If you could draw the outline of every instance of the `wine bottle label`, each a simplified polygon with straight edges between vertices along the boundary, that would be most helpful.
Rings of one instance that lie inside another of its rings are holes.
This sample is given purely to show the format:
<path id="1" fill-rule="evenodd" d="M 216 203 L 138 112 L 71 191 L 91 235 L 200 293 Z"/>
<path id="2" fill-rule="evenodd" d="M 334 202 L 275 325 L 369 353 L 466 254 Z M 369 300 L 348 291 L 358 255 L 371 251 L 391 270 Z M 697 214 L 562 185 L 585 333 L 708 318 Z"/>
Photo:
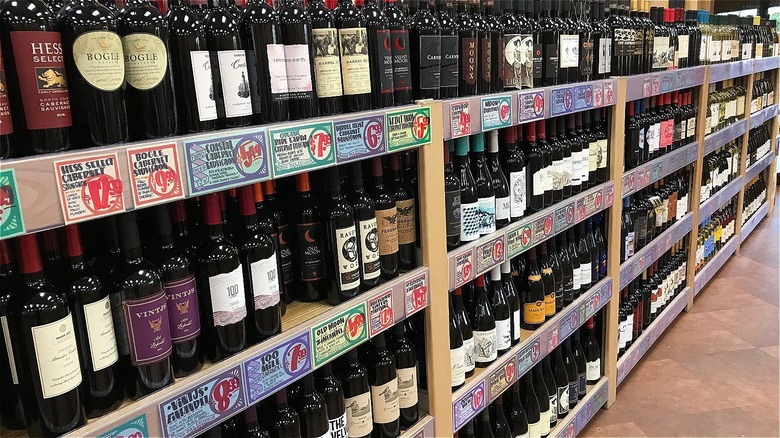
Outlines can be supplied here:
<path id="1" fill-rule="evenodd" d="M 607 161 L 608 146 L 608 142 L 606 138 L 597 140 L 597 145 L 598 149 L 596 159 L 596 165 L 598 169 L 606 169 Z"/>
<path id="2" fill-rule="evenodd" d="M 217 52 L 218 63 L 221 79 L 223 104 L 226 117 L 237 117 L 252 115 L 252 108 L 248 78 L 246 56 L 246 52 L 242 50 L 226 50 Z"/>
<path id="3" fill-rule="evenodd" d="M 409 53 L 409 43 L 408 30 L 404 29 L 402 30 L 390 30 L 392 41 L 391 48 L 393 59 L 393 83 L 395 91 L 412 90 L 411 77 L 411 71 Z M 455 52 L 457 55 L 457 37 L 455 37 Z M 442 52 L 444 53 L 444 43 L 442 40 Z M 457 62 L 455 62 L 455 71 L 457 74 Z"/>
<path id="4" fill-rule="evenodd" d="M 368 436 L 373 431 L 373 418 L 371 402 L 371 392 L 367 392 L 351 397 L 345 397 L 344 401 L 345 405 L 347 420 L 347 427 L 350 437 Z"/>
<path id="5" fill-rule="evenodd" d="M 338 30 L 341 53 L 341 66 L 343 81 L 343 89 L 345 95 L 351 95 L 366 94 L 371 92 L 371 82 L 369 70 L 369 66 L 368 47 L 367 43 L 368 39 L 366 28 L 359 27 L 357 28 L 346 28 Z"/>
<path id="6" fill-rule="evenodd" d="M 568 383 L 564 386 L 557 388 L 557 415 L 562 417 L 568 414 L 569 408 L 569 388 Z"/>
<path id="7" fill-rule="evenodd" d="M 31 333 L 41 391 L 44 399 L 52 398 L 66 393 L 78 387 L 82 380 L 82 377 L 72 316 L 69 312 L 65 317 L 52 323 L 31 327 Z"/>
<path id="8" fill-rule="evenodd" d="M 416 222 L 415 199 L 414 198 L 406 200 L 396 200 L 396 207 L 398 219 L 398 238 L 399 244 L 410 244 L 416 242 Z"/>
<path id="9" fill-rule="evenodd" d="M 240 263 L 233 271 L 212 276 L 208 278 L 213 315 L 214 326 L 225 326 L 236 323 L 243 320 L 247 314 L 243 278 Z"/>
<path id="10" fill-rule="evenodd" d="M 511 202 L 509 196 L 506 197 L 496 198 L 495 203 L 496 201 L 495 220 L 509 220 L 510 216 L 510 206 Z"/>
<path id="11" fill-rule="evenodd" d="M 129 354 L 129 344 L 127 330 L 127 326 L 124 315 L 121 296 L 118 292 L 113 292 L 109 294 L 112 310 L 112 314 L 114 321 L 114 329 L 118 350 L 120 355 L 125 356 Z"/>
<path id="12" fill-rule="evenodd" d="M 514 172 L 510 172 L 509 188 L 510 190 L 510 213 L 512 218 L 520 218 L 524 216 L 527 203 L 526 196 L 526 182 L 525 167 L 522 170 Z"/>
<path id="13" fill-rule="evenodd" d="M 721 41 L 713 39 L 708 40 L 709 58 L 710 63 L 718 62 L 721 61 Z"/>
<path id="14" fill-rule="evenodd" d="M 379 252 L 380 256 L 394 254 L 398 252 L 399 237 L 398 236 L 398 216 L 396 207 L 383 210 L 375 210 L 375 216 L 377 221 L 377 225 L 379 246 Z"/>
<path id="15" fill-rule="evenodd" d="M 573 159 L 571 155 L 563 158 L 562 173 L 561 172 L 562 178 L 562 187 L 573 186 L 572 175 L 573 163 Z"/>
<path id="16" fill-rule="evenodd" d="M 575 34 L 561 34 L 559 37 L 559 48 L 560 52 L 559 57 L 559 64 L 560 68 L 564 68 L 579 67 L 579 35 Z"/>
<path id="17" fill-rule="evenodd" d="M 512 313 L 512 341 L 519 341 L 521 332 L 521 311 L 518 309 Z"/>
<path id="18" fill-rule="evenodd" d="M 553 316 L 556 312 L 556 295 L 555 291 L 550 291 L 550 293 L 546 294 L 544 298 L 545 316 Z"/>
<path id="19" fill-rule="evenodd" d="M 416 406 L 418 402 L 417 383 L 417 367 L 411 367 L 409 368 L 399 368 L 397 371 L 397 382 L 399 398 L 399 404 L 400 408 L 410 408 Z"/>
<path id="20" fill-rule="evenodd" d="M 576 379 L 568 384 L 568 393 L 569 397 L 568 406 L 570 410 L 577 404 L 578 400 L 578 383 Z"/>
<path id="21" fill-rule="evenodd" d="M 600 359 L 594 359 L 596 360 L 587 362 L 586 367 L 586 377 L 587 381 L 596 381 L 600 379 L 601 375 L 600 363 Z"/>
<path id="22" fill-rule="evenodd" d="M 633 56 L 633 51 L 634 41 L 633 30 L 628 28 L 616 28 L 614 31 L 614 55 L 619 57 L 624 56 Z"/>
<path id="23" fill-rule="evenodd" d="M 660 134 L 659 145 L 662 150 L 669 147 L 672 143 L 674 135 L 674 124 L 673 120 L 665 120 L 660 123 Z"/>
<path id="24" fill-rule="evenodd" d="M 550 426 L 553 427 L 553 423 L 557 422 L 558 415 L 558 407 L 557 392 L 553 392 L 553 394 L 549 396 L 550 412 Z"/>
<path id="25" fill-rule="evenodd" d="M 464 350 L 463 345 L 454 349 L 450 349 L 451 375 L 451 386 L 454 387 L 463 384 L 465 381 L 464 358 Z"/>
<path id="26" fill-rule="evenodd" d="M 544 76 L 546 80 L 550 81 L 557 80 L 558 73 L 559 57 L 559 48 L 558 44 L 545 44 L 544 49 L 545 64 L 544 67 Z"/>
<path id="27" fill-rule="evenodd" d="M 271 97 L 274 102 L 286 100 L 289 98 L 289 93 L 286 68 L 286 46 L 279 44 L 267 44 L 266 47 L 269 72 Z"/>
<path id="28" fill-rule="evenodd" d="M 660 144 L 661 130 L 660 123 L 656 123 L 651 125 L 647 131 L 647 135 L 648 153 L 652 154 L 659 150 Z"/>
<path id="29" fill-rule="evenodd" d="M 477 71 L 477 56 L 478 52 L 477 47 L 477 38 L 465 37 L 460 39 L 461 48 L 460 52 L 461 56 L 461 79 L 465 84 L 472 85 L 476 83 Z"/>
<path id="30" fill-rule="evenodd" d="M 115 363 L 118 359 L 118 353 L 111 309 L 110 298 L 107 296 L 102 299 L 92 303 L 83 305 L 85 325 L 91 357 L 91 364 L 93 371 L 98 371 L 106 368 Z"/>
<path id="31" fill-rule="evenodd" d="M 547 171 L 547 168 L 543 168 L 533 173 L 532 186 L 532 196 L 542 196 L 545 191 L 545 183 Z"/>
<path id="32" fill-rule="evenodd" d="M 533 70 L 533 81 L 538 85 L 543 77 L 543 73 L 545 63 L 544 52 L 544 45 L 540 44 L 532 44 Z M 534 84 L 533 83 L 527 87 L 524 85 L 525 88 L 533 88 Z M 533 39 L 529 34 L 527 37 Z"/>
<path id="33" fill-rule="evenodd" d="M 168 71 L 168 53 L 164 42 L 158 36 L 148 33 L 131 33 L 121 38 L 124 57 L 125 71 L 125 77 L 128 85 L 139 90 L 150 90 L 160 84 Z"/>
<path id="34" fill-rule="evenodd" d="M 572 274 L 572 290 L 576 293 L 580 290 L 582 282 L 581 281 L 581 277 L 580 268 L 579 264 L 577 265 L 573 265 Z"/>
<path id="35" fill-rule="evenodd" d="M 669 58 L 668 60 L 669 46 L 669 36 L 655 36 L 653 39 L 653 50 L 652 69 L 667 69 Z"/>
<path id="36" fill-rule="evenodd" d="M 521 434 L 517 434 L 513 435 L 513 438 L 529 438 L 530 436 L 528 431 L 524 432 L 526 433 Z"/>
<path id="37" fill-rule="evenodd" d="M 588 172 L 594 172 L 598 167 L 599 157 L 599 153 L 600 149 L 597 142 L 592 142 L 589 144 L 588 167 Z"/>
<path id="38" fill-rule="evenodd" d="M 552 166 L 552 190 L 562 190 L 564 186 L 563 163 L 563 159 L 558 160 L 554 160 Z"/>
<path id="39" fill-rule="evenodd" d="M 379 88 L 381 93 L 394 93 L 393 74 L 393 58 L 391 48 L 391 38 L 389 30 L 377 29 L 375 33 L 377 51 L 374 55 L 373 61 L 377 67 L 379 74 Z"/>
<path id="40" fill-rule="evenodd" d="M 123 85 L 125 80 L 125 69 L 121 39 L 115 32 L 102 31 L 89 31 L 77 36 L 73 43 L 72 52 L 73 60 L 80 75 L 93 87 L 102 91 L 114 91 Z M 43 75 L 51 76 L 55 82 L 65 82 L 65 76 L 59 75 L 53 68 L 51 73 L 43 71 Z M 67 85 L 63 84 L 63 88 Z"/>
<path id="41" fill-rule="evenodd" d="M 355 226 L 351 226 L 335 230 L 335 246 L 337 266 L 339 286 L 342 291 L 358 288 L 360 285 L 360 269 L 359 252 Z"/>
<path id="42" fill-rule="evenodd" d="M 253 303 L 255 311 L 269 308 L 278 304 L 280 300 L 280 287 L 279 283 L 276 254 L 274 252 L 270 257 L 253 262 L 250 265 L 253 293 Z"/>
<path id="43" fill-rule="evenodd" d="M 339 50 L 337 30 L 334 28 L 320 28 L 316 29 L 312 29 L 312 35 L 314 51 L 314 56 L 313 60 L 316 83 L 316 89 L 317 97 L 323 98 L 341 96 L 342 94 L 342 75 Z"/>
<path id="44" fill-rule="evenodd" d="M 447 237 L 460 236 L 461 232 L 461 215 L 460 192 L 458 188 L 457 190 L 445 191 L 445 203 L 446 225 L 446 233 Z"/>
<path id="45" fill-rule="evenodd" d="M 503 40 L 504 47 L 503 54 L 502 78 L 504 87 L 507 88 L 513 87 L 519 89 L 524 87 L 528 88 L 532 87 L 533 81 L 533 55 L 532 53 L 533 41 L 530 35 L 510 34 L 505 34 Z"/>
<path id="46" fill-rule="evenodd" d="M 759 59 L 763 58 L 763 43 L 758 43 L 757 41 L 756 45 L 755 54 L 755 59 Z"/>
<path id="47" fill-rule="evenodd" d="M 160 290 L 157 294 L 137 299 L 126 299 L 122 303 L 128 338 L 131 363 L 136 366 L 149 364 L 160 361 L 168 357 L 172 350 L 166 294 L 160 284 Z M 237 270 L 240 279 L 240 266 Z"/>
<path id="48" fill-rule="evenodd" d="M 510 318 L 502 320 L 495 320 L 496 328 L 497 346 L 497 350 L 506 350 L 510 348 L 512 340 L 511 326 L 512 322 Z"/>
<path id="49" fill-rule="evenodd" d="M 528 430 L 527 437 L 530 438 L 541 438 L 541 434 L 542 430 L 541 423 L 542 423 L 541 414 L 540 415 L 540 421 L 532 423 L 529 422 L 528 426 Z M 549 429 L 549 422 L 547 422 L 548 426 Z"/>
<path id="50" fill-rule="evenodd" d="M 419 38 L 419 61 L 420 71 L 418 72 L 420 80 L 420 89 L 440 89 L 441 59 L 441 38 L 437 35 L 421 35 Z"/>
<path id="51" fill-rule="evenodd" d="M 703 63 L 707 61 L 708 53 L 709 53 L 707 45 L 709 41 L 709 37 L 705 35 L 701 36 L 700 48 L 699 59 L 701 63 Z"/>
<path id="52" fill-rule="evenodd" d="M 634 252 L 634 237 L 635 233 L 632 231 L 633 232 L 628 232 L 625 239 L 624 246 L 625 258 L 627 259 L 632 256 L 633 256 Z"/>
<path id="53" fill-rule="evenodd" d="M 592 281 L 592 267 L 590 262 L 586 263 L 581 263 L 580 268 L 580 278 L 581 286 L 589 286 Z"/>
<path id="54" fill-rule="evenodd" d="M 464 359 L 464 372 L 466 373 L 470 372 L 475 369 L 475 358 L 474 341 L 473 336 L 468 339 L 464 339 L 463 343 Z"/>
<path id="55" fill-rule="evenodd" d="M 475 363 L 488 363 L 494 361 L 497 357 L 497 338 L 496 329 L 494 328 L 484 331 L 474 330 L 473 333 L 475 357 Z"/>
<path id="56" fill-rule="evenodd" d="M 687 119 L 683 119 L 679 124 L 675 126 L 675 139 L 677 139 L 683 141 L 687 140 Z"/>
<path id="57" fill-rule="evenodd" d="M 287 44 L 283 46 L 284 52 L 286 82 L 289 99 L 311 99 L 313 90 L 312 85 L 311 69 L 312 70 L 309 46 L 305 44 Z"/>
<path id="58" fill-rule="evenodd" d="M 164 290 L 167 297 L 167 303 L 171 340 L 174 343 L 184 342 L 196 338 L 200 332 L 200 321 L 198 300 L 195 277 L 189 276 L 182 279 L 163 283 Z"/>
<path id="59" fill-rule="evenodd" d="M 400 415 L 399 407 L 398 384 L 397 378 L 394 378 L 384 384 L 376 386 L 371 385 L 371 398 L 374 423 L 385 424 L 398 420 Z"/>
<path id="60" fill-rule="evenodd" d="M 3 333 L 4 347 L 6 350 L 9 363 L 12 380 L 14 385 L 18 385 L 19 383 L 15 361 L 15 357 L 12 349 L 11 342 L 11 338 L 9 329 L 8 325 L 7 316 L 0 316 L 0 325 L 2 328 Z"/>
<path id="61" fill-rule="evenodd" d="M 598 66 L 598 74 L 604 74 L 609 71 L 607 67 L 611 57 L 611 39 L 603 37 L 599 39 L 599 54 L 600 54 Z"/>
<path id="62" fill-rule="evenodd" d="M 678 38 L 678 43 L 679 59 L 687 59 L 689 54 L 689 42 L 690 38 L 689 35 L 678 35 L 677 40 Z"/>
<path id="63" fill-rule="evenodd" d="M 578 373 L 577 380 L 577 390 L 579 397 L 580 398 L 586 394 L 587 388 L 587 383 L 586 372 L 582 372 L 584 373 Z M 586 365 L 586 371 L 587 369 L 587 363 Z"/>
<path id="64" fill-rule="evenodd" d="M 329 419 L 329 433 L 324 435 L 327 437 L 330 438 L 348 438 L 349 436 L 347 424 L 347 414 L 346 412 L 338 417 L 333 419 Z"/>
<path id="65" fill-rule="evenodd" d="M 549 406 L 546 411 L 540 413 L 540 418 L 541 436 L 547 436 L 551 429 L 551 424 L 552 411 Z"/>
<path id="66" fill-rule="evenodd" d="M 473 203 L 461 204 L 460 212 L 461 222 L 461 241 L 466 242 L 476 240 L 480 235 L 481 223 L 480 219 L 481 217 L 479 211 L 479 202 L 475 202 Z"/>
<path id="67" fill-rule="evenodd" d="M 376 218 L 360 221 L 358 225 L 360 233 L 361 249 L 361 256 L 362 260 L 361 267 L 362 275 L 363 279 L 368 280 L 376 278 L 380 276 L 379 245 L 377 223 Z"/>
<path id="68" fill-rule="evenodd" d="M 24 118 L 28 129 L 45 129 L 72 126 L 68 88 L 64 65 L 61 38 L 59 32 L 35 31 L 11 31 L 10 38 L 17 75 L 19 91 L 24 111 Z M 0 67 L 0 119 L 0 135 L 13 133 L 8 94 L 8 86 L 2 65 Z M 0 54 L 0 62 L 2 62 L 2 54 Z"/>
<path id="69" fill-rule="evenodd" d="M 537 325 L 543 323 L 545 319 L 546 309 L 546 305 L 545 301 L 538 300 L 538 301 L 526 303 L 523 304 L 523 312 L 524 320 L 526 324 L 532 324 Z M 537 281 L 541 281 L 540 277 Z"/>
<path id="70" fill-rule="evenodd" d="M 480 229 L 480 234 L 484 235 L 492 233 L 496 230 L 495 222 L 496 216 L 496 209 L 495 196 L 489 196 L 491 197 L 478 198 L 478 210 Z"/>
<path id="71" fill-rule="evenodd" d="M 456 35 L 441 35 L 441 51 L 440 84 L 441 88 L 453 88 L 458 86 L 460 76 L 459 67 L 460 54 L 458 45 L 459 43 L 459 37 Z"/>
<path id="72" fill-rule="evenodd" d="M 216 104 L 213 89 L 213 77 L 210 56 L 208 51 L 191 51 L 190 56 L 192 67 L 192 72 L 195 89 L 195 98 L 198 111 L 199 121 L 215 120 L 218 116 Z"/>
<path id="73" fill-rule="evenodd" d="M 480 39 L 480 77 L 482 81 L 489 83 L 492 81 L 492 53 L 493 49 L 492 45 L 492 41 L 490 37 Z"/>
<path id="74" fill-rule="evenodd" d="M 581 153 L 581 165 L 580 167 L 581 171 L 581 175 L 580 180 L 585 183 L 588 179 L 589 167 L 590 154 L 591 146 L 589 142 L 587 146 L 586 148 L 585 146 Z"/>
<path id="75" fill-rule="evenodd" d="M 302 281 L 314 281 L 324 278 L 325 272 L 322 250 L 321 231 L 322 223 L 297 224 L 298 239 L 299 261 Z"/>

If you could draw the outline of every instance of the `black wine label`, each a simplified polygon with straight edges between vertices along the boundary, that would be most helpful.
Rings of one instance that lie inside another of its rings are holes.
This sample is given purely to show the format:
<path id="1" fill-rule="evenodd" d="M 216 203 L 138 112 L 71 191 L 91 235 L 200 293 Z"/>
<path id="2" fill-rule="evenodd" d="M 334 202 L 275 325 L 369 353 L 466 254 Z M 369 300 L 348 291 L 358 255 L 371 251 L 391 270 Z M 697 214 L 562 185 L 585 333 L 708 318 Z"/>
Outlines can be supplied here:
<path id="1" fill-rule="evenodd" d="M 593 72 L 593 68 L 594 58 L 593 45 L 594 47 L 593 40 L 589 37 L 591 36 L 587 36 L 582 40 L 582 44 L 580 52 L 580 71 L 581 75 L 586 76 L 590 76 Z"/>
<path id="2" fill-rule="evenodd" d="M 543 65 L 544 61 L 543 52 L 543 45 L 539 44 L 533 44 L 533 78 L 539 80 L 543 77 Z"/>
<path id="3" fill-rule="evenodd" d="M 480 41 L 480 74 L 482 81 L 491 82 L 492 66 L 492 42 L 490 38 L 481 38 Z"/>
<path id="4" fill-rule="evenodd" d="M 259 83 L 256 54 L 254 50 L 246 50 L 247 69 L 250 85 L 250 94 L 252 110 L 253 114 L 261 114 L 261 100 L 259 92 L 262 88 Z"/>
<path id="5" fill-rule="evenodd" d="M 464 83 L 471 85 L 476 83 L 477 73 L 477 42 L 476 38 L 463 38 L 460 40 L 461 44 L 462 64 L 461 62 L 462 70 L 461 72 Z"/>
<path id="6" fill-rule="evenodd" d="M 613 52 L 613 56 L 628 56 L 633 55 L 634 36 L 632 29 L 622 28 L 616 28 L 614 31 L 614 39 L 613 43 L 614 47 Z"/>
<path id="7" fill-rule="evenodd" d="M 323 257 L 322 240 L 322 223 L 310 223 L 306 224 L 297 224 L 299 257 L 301 281 L 312 281 L 324 278 L 325 272 Z"/>
<path id="8" fill-rule="evenodd" d="M 441 37 L 437 35 L 421 35 L 419 38 L 419 58 L 420 71 L 418 72 L 420 79 L 420 89 L 440 89 L 441 61 Z"/>
<path id="9" fill-rule="evenodd" d="M 290 243 L 289 226 L 286 224 L 278 227 L 279 232 L 278 235 L 279 249 L 282 277 L 283 283 L 287 284 L 292 282 L 295 277 L 293 267 L 293 263 L 292 248 Z"/>
<path id="10" fill-rule="evenodd" d="M 392 42 L 391 49 L 393 60 L 393 83 L 395 91 L 412 90 L 411 77 L 411 72 L 408 43 L 409 44 L 408 30 L 391 30 L 390 33 Z"/>
<path id="11" fill-rule="evenodd" d="M 377 30 L 375 35 L 377 51 L 374 55 L 374 61 L 378 67 L 380 79 L 379 86 L 381 93 L 394 93 L 393 62 L 393 58 L 391 46 L 391 36 L 389 30 Z"/>
<path id="12" fill-rule="evenodd" d="M 441 88 L 453 87 L 457 87 L 459 78 L 459 65 L 458 36 L 441 36 Z"/>
<path id="13" fill-rule="evenodd" d="M 545 66 L 544 77 L 547 79 L 553 79 L 557 78 L 558 74 L 559 47 L 558 44 L 545 44 Z"/>
<path id="14" fill-rule="evenodd" d="M 461 229 L 460 212 L 461 208 L 460 197 L 460 190 L 454 190 L 445 192 L 445 202 L 446 224 L 446 234 L 448 237 L 453 236 L 460 236 Z"/>

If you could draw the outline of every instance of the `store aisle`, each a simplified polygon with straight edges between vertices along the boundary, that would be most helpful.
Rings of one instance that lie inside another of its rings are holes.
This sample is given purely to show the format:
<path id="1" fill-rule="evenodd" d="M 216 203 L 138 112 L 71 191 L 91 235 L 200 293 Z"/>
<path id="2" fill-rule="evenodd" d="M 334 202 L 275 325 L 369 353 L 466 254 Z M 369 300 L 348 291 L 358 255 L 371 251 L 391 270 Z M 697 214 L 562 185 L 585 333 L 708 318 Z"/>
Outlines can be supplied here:
<path id="1" fill-rule="evenodd" d="M 779 436 L 778 365 L 780 356 L 778 350 L 778 318 L 780 250 L 780 208 L 778 196 L 773 217 L 764 219 L 744 244 L 740 255 L 732 257 L 718 274 L 698 296 L 690 313 L 682 313 L 664 335 L 660 338 L 618 389 L 617 402 L 608 410 L 601 410 L 580 436 L 586 437 L 735 436 Z"/>

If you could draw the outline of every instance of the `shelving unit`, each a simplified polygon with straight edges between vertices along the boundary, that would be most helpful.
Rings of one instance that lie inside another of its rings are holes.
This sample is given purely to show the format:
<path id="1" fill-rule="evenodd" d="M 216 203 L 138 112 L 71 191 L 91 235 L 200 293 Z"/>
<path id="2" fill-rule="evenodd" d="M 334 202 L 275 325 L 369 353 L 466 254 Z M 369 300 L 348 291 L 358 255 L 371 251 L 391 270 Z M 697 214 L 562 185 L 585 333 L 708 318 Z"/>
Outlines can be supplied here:
<path id="1" fill-rule="evenodd" d="M 553 437 L 577 435 L 600 408 L 615 403 L 617 387 L 677 316 L 694 305 L 694 298 L 774 206 L 776 152 L 778 148 L 778 91 L 773 105 L 738 122 L 704 137 L 708 85 L 729 78 L 748 76 L 748 106 L 755 73 L 773 70 L 775 84 L 780 87 L 780 57 L 770 58 L 559 86 L 440 101 L 428 100 L 409 106 L 282 124 L 223 131 L 11 160 L 0 163 L 0 183 L 4 193 L 0 230 L 3 239 L 201 194 L 415 148 L 419 151 L 419 197 L 423 266 L 339 306 L 294 303 L 288 309 L 282 334 L 205 369 L 141 400 L 128 402 L 113 413 L 91 421 L 70 436 L 100 436 L 133 427 L 155 437 L 174 430 L 189 436 L 223 420 L 416 312 L 426 312 L 427 391 L 419 422 L 402 435 L 412 437 L 449 436 L 485 407 L 598 310 L 605 308 L 604 376 L 552 433 Z M 452 138 L 611 105 L 609 180 L 453 251 L 447 252 L 444 233 L 443 141 Z M 454 393 L 450 389 L 447 292 L 601 211 L 606 216 L 607 277 L 534 332 L 523 331 L 520 343 L 488 368 L 479 371 Z M 701 221 L 734 195 L 738 196 L 737 224 L 741 224 L 745 182 L 769 168 L 767 201 L 696 277 L 689 257 L 687 285 L 618 361 L 617 334 L 619 291 L 688 232 L 695 236 Z M 696 141 L 630 171 L 623 172 L 623 143 L 627 101 L 699 86 L 699 107 Z M 619 260 L 621 202 L 615 202 L 694 162 L 690 195 L 691 211 L 625 262 Z M 703 156 L 733 139 L 741 139 L 742 159 L 739 176 L 703 205 L 698 202 Z M 225 410 L 205 418 L 185 417 L 166 425 L 166 402 L 226 379 L 235 391 L 235 401 Z M 355 342 L 327 354 L 319 354 L 314 338 L 319 327 L 355 316 L 362 319 Z M 85 181 L 85 175 L 68 174 L 67 162 L 75 161 L 99 163 L 96 190 L 107 190 L 112 202 L 95 206 L 76 185 L 61 196 L 60 184 Z M 253 365 L 270 353 L 295 347 L 307 347 L 308 353 L 294 373 L 280 365 L 273 375 L 261 375 Z M 771 119 L 772 152 L 748 168 L 745 163 L 749 128 Z M 135 164 L 150 150 L 165 158 L 166 166 L 134 175 Z M 204 156 L 215 151 L 223 155 Z"/>

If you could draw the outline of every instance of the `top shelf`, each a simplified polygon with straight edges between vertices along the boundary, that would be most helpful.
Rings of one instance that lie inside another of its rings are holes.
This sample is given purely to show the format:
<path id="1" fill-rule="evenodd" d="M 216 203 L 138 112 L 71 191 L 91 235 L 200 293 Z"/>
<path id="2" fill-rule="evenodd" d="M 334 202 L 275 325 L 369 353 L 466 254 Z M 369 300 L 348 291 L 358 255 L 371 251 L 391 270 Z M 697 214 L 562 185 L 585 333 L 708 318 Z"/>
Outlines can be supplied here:
<path id="1" fill-rule="evenodd" d="M 702 85 L 704 81 L 706 66 L 698 66 L 682 69 L 629 76 L 627 78 L 626 98 L 627 102 L 636 100 L 674 91 L 685 89 Z"/>
<path id="2" fill-rule="evenodd" d="M 774 56 L 765 58 L 745 60 L 721 64 L 712 65 L 710 71 L 709 83 L 713 83 L 725 80 L 774 69 L 780 68 L 780 56 Z"/>

